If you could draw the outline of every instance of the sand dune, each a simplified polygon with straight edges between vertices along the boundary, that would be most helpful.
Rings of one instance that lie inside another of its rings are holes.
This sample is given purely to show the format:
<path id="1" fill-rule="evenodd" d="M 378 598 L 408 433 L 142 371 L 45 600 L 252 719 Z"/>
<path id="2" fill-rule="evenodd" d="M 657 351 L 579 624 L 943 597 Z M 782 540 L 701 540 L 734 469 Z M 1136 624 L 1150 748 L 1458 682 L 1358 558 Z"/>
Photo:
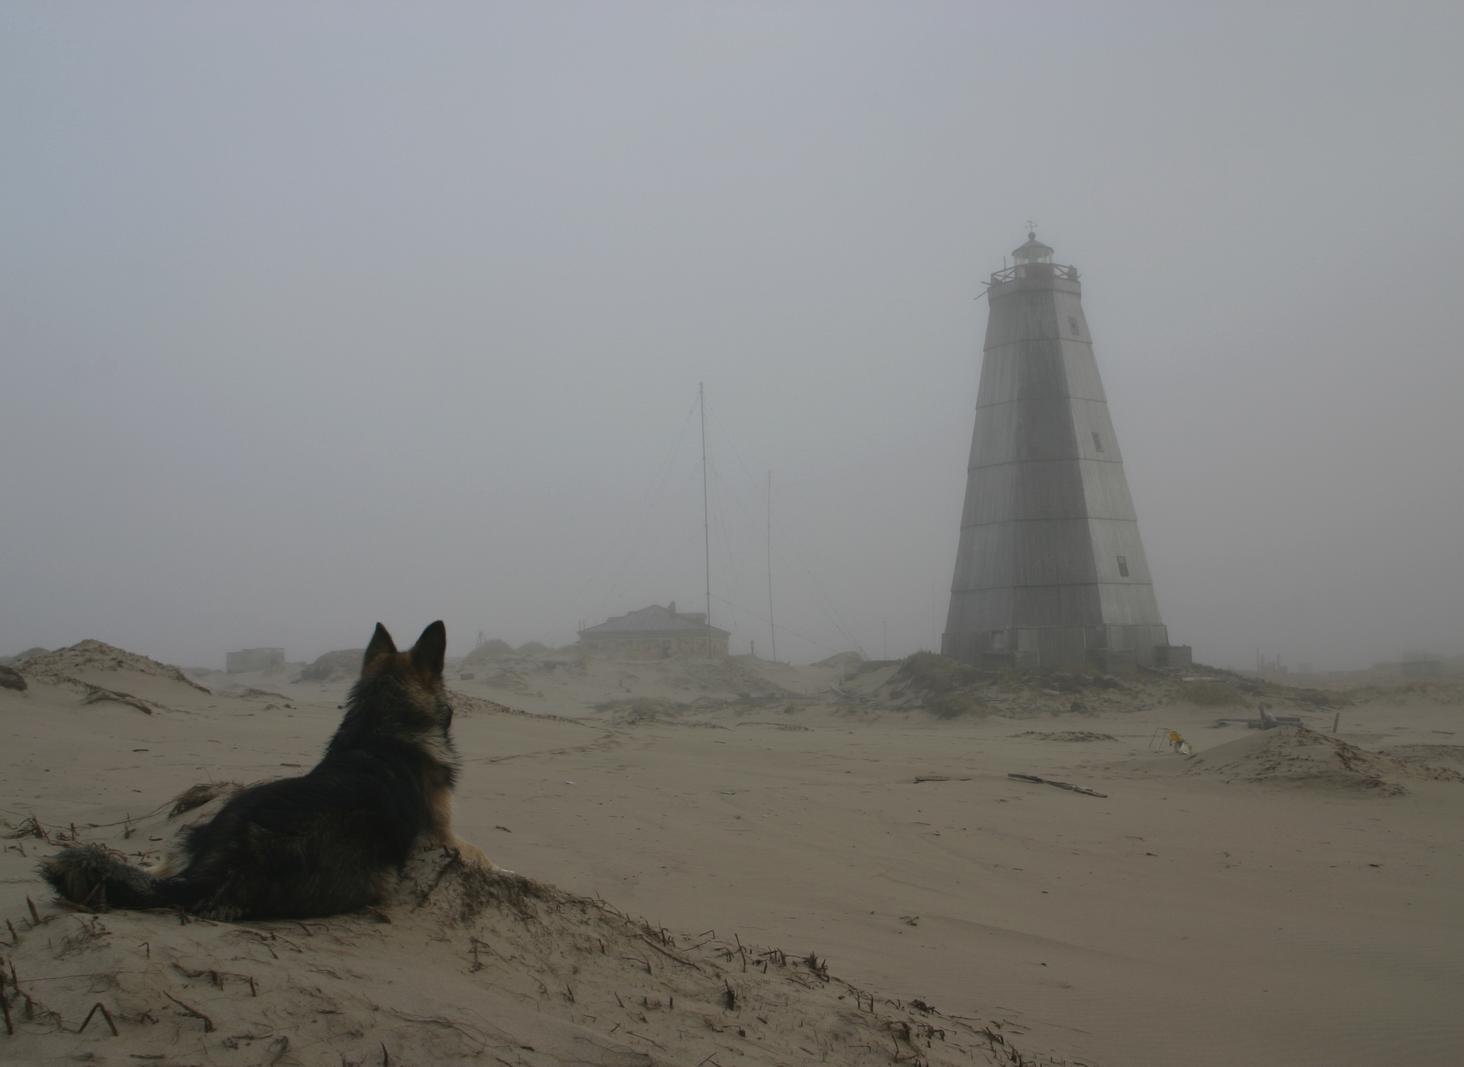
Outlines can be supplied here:
<path id="1" fill-rule="evenodd" d="M 1287 783 L 1327 788 L 1354 789 L 1385 795 L 1404 794 L 1407 781 L 1441 781 L 1464 782 L 1464 776 L 1456 771 L 1382 753 L 1369 752 L 1349 742 L 1305 728 L 1288 726 L 1265 731 L 1254 731 L 1252 735 L 1213 748 L 1191 759 L 1186 769 L 1232 781 Z"/>
<path id="2" fill-rule="evenodd" d="M 712 929 L 690 937 L 626 915 L 605 901 L 572 894 L 512 873 L 471 868 L 437 850 L 423 850 L 405 872 L 390 902 L 370 912 L 326 920 L 229 924 L 157 914 L 114 912 L 99 915 L 42 905 L 11 922 L 17 941 L 6 954 L 11 1025 L 7 1063 L 71 1059 L 132 1061 L 201 1059 L 216 1063 L 446 1063 L 480 1059 L 507 1064 L 672 1064 L 720 1062 L 886 1064 L 897 1060 L 934 1064 L 1015 1063 L 1015 1046 L 999 1025 L 947 1017 L 923 1001 L 903 1002 L 866 991 L 830 974 L 826 961 L 721 937 Z M 174 817 L 161 812 L 125 824 L 127 836 L 109 835 L 119 849 L 176 830 Z M 70 831 L 29 824 L 18 828 L 31 840 L 69 840 Z M 188 819 L 212 815 L 218 800 L 188 813 Z"/>
<path id="3" fill-rule="evenodd" d="M 97 684 L 104 680 L 111 689 L 116 682 L 126 683 L 127 679 L 144 679 L 146 684 L 159 681 L 206 694 L 211 690 L 189 678 L 180 668 L 94 640 L 85 640 L 75 645 L 52 651 L 33 653 L 19 665 L 23 673 L 31 678 L 61 682 L 76 680 Z"/>
<path id="4" fill-rule="evenodd" d="M 1464 770 L 1464 745 L 1425 743 L 1417 744 L 1392 746 L 1384 750 L 1386 754 L 1410 764 L 1459 770 Z"/>

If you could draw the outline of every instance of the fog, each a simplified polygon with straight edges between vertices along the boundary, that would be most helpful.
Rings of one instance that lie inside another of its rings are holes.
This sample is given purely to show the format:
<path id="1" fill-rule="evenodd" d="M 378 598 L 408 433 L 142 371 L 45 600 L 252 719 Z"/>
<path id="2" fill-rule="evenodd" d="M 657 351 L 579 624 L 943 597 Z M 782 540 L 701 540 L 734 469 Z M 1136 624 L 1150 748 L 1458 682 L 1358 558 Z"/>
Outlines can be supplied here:
<path id="1" fill-rule="evenodd" d="M 777 656 L 805 661 L 855 646 L 878 658 L 938 645 L 955 554 L 985 320 L 982 282 L 1025 237 L 1027 222 L 1084 276 L 1084 300 L 1165 622 L 1205 662 L 1249 666 L 1258 650 L 1319 668 L 1347 668 L 1414 652 L 1464 653 L 1464 510 L 1458 293 L 1464 290 L 1464 20 L 1456 4 L 1006 5 L 828 4 L 6 5 L 0 29 L 0 654 L 94 637 L 179 663 L 220 667 L 227 648 L 281 644 L 293 660 L 364 643 L 378 618 L 408 637 L 441 616 L 456 654 L 486 636 L 567 644 L 579 626 L 655 602 L 705 610 L 699 383 L 705 383 L 712 621 L 768 655 L 768 472 Z"/>

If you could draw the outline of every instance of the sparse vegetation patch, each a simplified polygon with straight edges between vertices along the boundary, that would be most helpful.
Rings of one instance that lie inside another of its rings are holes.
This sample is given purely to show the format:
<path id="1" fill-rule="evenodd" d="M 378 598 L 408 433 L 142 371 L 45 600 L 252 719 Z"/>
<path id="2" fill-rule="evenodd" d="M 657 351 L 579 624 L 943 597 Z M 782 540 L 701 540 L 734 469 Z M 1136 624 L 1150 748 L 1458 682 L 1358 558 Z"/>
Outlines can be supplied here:
<path id="1" fill-rule="evenodd" d="M 1196 705 L 1208 707 L 1235 706 L 1245 703 L 1244 695 L 1227 683 L 1215 679 L 1185 683 L 1180 692 L 1181 698 Z"/>

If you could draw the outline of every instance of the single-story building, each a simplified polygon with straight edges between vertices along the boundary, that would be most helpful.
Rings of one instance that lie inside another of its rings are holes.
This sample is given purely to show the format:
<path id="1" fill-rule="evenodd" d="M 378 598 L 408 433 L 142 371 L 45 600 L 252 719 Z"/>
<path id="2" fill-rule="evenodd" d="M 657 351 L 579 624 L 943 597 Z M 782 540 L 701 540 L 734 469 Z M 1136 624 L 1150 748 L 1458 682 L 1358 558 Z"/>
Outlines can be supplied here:
<path id="1" fill-rule="evenodd" d="M 668 606 L 653 605 L 609 619 L 602 623 L 579 631 L 580 646 L 588 653 L 612 658 L 646 660 L 680 657 L 726 657 L 729 652 L 729 632 L 708 624 L 704 613 L 679 613 L 673 600 Z"/>

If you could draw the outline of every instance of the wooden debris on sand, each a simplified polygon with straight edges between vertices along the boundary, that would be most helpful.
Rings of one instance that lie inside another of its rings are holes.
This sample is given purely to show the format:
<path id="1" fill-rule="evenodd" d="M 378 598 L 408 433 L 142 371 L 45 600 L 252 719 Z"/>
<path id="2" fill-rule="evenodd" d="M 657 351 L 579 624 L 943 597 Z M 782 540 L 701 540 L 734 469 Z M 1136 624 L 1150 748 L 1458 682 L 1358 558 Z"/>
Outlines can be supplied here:
<path id="1" fill-rule="evenodd" d="M 1056 780 L 1046 779 L 1038 776 L 1019 773 L 1009 773 L 1007 778 L 1038 784 L 1046 784 L 1084 795 L 1102 798 L 1106 798 L 1107 794 L 1070 783 Z"/>

